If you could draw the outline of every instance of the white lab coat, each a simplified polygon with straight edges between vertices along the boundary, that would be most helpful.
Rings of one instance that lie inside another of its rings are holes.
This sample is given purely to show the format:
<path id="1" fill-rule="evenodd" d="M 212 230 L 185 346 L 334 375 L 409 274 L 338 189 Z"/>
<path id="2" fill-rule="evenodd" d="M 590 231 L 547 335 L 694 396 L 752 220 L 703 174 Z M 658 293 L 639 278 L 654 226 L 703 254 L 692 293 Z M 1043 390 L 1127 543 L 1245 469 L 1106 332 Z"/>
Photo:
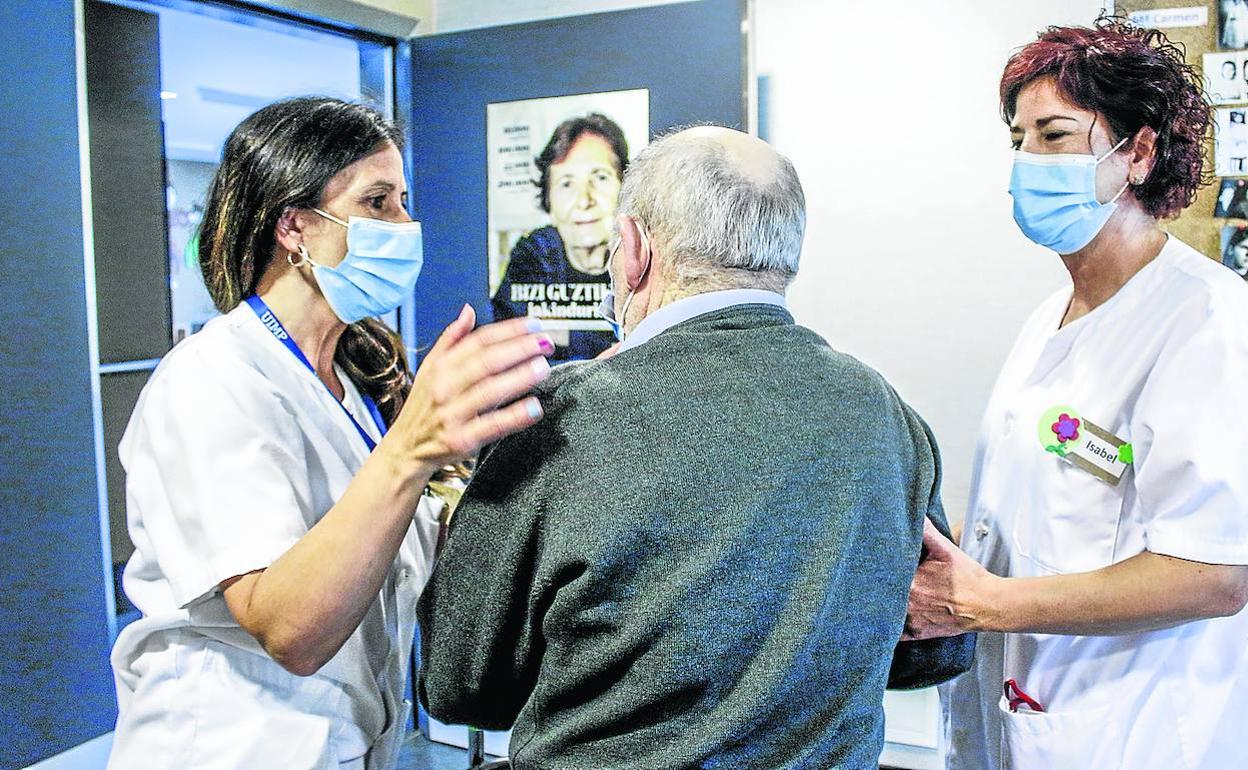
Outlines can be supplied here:
<path id="1" fill-rule="evenodd" d="M 114 770 L 341 770 L 388 770 L 394 766 L 410 707 L 403 697 L 415 627 L 415 603 L 430 573 L 439 505 L 425 497 L 377 598 L 341 650 L 315 675 L 300 678 L 284 670 L 233 619 L 217 586 L 224 579 L 268 566 L 305 534 L 339 498 L 368 455 L 367 445 L 321 382 L 270 333 L 246 304 L 211 322 L 167 355 L 144 388 L 119 449 L 127 475 L 127 524 L 136 549 L 125 570 L 124 589 L 144 616 L 121 632 L 112 655 L 120 712 L 109 767 Z M 358 423 L 379 440 L 379 432 L 351 381 L 339 370 L 346 392 L 345 403 Z"/>
<path id="2" fill-rule="evenodd" d="M 1044 302 L 1028 321 L 1000 374 L 981 427 L 962 548 L 994 573 L 1010 577 L 1089 572 L 1124 560 L 1144 550 L 1207 563 L 1248 564 L 1248 331 L 1248 286 L 1235 274 L 1171 237 L 1159 255 L 1101 307 L 1064 328 L 1057 328 L 1070 300 L 1069 287 Z M 1190 623 L 1168 630 L 1104 637 L 1033 634 L 981 634 L 974 671 L 940 688 L 948 766 L 953 770 L 1078 770 L 1084 768 L 1164 768 L 1168 770 L 1216 770 L 1243 767 L 1248 714 L 1241 697 L 1248 688 L 1248 611 L 1236 616 Z M 1134 445 L 1135 461 L 1116 488 L 1042 450 L 1040 416 L 1058 405 L 1073 407 L 1087 419 Z M 1002 697 L 1003 681 L 1012 678 L 1047 711 L 1010 713 Z"/>

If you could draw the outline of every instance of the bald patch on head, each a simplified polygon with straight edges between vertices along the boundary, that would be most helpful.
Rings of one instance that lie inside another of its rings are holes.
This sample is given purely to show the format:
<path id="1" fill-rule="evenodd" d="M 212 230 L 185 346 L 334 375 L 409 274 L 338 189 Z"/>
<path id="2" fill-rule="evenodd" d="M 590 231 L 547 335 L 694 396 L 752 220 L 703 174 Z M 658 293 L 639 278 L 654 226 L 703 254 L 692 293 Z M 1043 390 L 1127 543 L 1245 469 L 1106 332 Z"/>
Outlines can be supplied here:
<path id="1" fill-rule="evenodd" d="M 699 126 L 684 130 L 672 135 L 669 140 L 675 143 L 694 143 L 718 148 L 726 154 L 732 166 L 750 181 L 760 185 L 765 185 L 775 181 L 781 170 L 781 156 L 767 143 L 744 132 L 719 126 Z"/>

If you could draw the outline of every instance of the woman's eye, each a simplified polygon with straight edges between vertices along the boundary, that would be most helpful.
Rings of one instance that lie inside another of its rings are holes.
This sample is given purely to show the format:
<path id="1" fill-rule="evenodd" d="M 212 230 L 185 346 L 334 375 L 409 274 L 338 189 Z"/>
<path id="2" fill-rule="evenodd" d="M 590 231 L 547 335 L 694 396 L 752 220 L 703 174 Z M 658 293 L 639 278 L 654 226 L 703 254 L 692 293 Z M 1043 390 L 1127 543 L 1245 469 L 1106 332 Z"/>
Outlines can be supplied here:
<path id="1" fill-rule="evenodd" d="M 1056 141 L 1056 140 L 1067 136 L 1067 132 L 1052 132 L 1044 135 L 1044 138 L 1048 141 Z"/>
<path id="2" fill-rule="evenodd" d="M 377 210 L 381 210 L 385 206 L 386 196 L 382 195 L 380 196 L 375 196 L 369 199 L 369 204 L 372 209 Z"/>

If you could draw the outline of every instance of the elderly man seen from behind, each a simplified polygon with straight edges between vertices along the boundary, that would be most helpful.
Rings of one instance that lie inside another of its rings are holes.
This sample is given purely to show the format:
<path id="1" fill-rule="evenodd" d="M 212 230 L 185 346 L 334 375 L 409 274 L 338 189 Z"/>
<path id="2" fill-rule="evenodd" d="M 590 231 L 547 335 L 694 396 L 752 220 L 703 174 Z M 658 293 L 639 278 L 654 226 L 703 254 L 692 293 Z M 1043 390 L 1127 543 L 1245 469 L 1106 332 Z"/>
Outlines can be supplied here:
<path id="1" fill-rule="evenodd" d="M 484 458 L 455 515 L 445 550 L 419 607 L 424 657 L 422 695 L 432 716 L 451 722 L 514 730 L 511 751 L 514 768 L 734 768 L 875 768 L 883 743 L 882 696 L 919 552 L 925 515 L 944 523 L 938 498 L 939 460 L 927 427 L 878 374 L 792 321 L 782 294 L 797 272 L 805 222 L 804 196 L 793 166 L 764 142 L 727 128 L 700 127 L 660 138 L 634 160 L 619 196 L 618 237 L 609 265 L 624 341 L 615 357 L 556 368 L 539 392 L 547 417 L 542 423 L 502 441 Z"/>

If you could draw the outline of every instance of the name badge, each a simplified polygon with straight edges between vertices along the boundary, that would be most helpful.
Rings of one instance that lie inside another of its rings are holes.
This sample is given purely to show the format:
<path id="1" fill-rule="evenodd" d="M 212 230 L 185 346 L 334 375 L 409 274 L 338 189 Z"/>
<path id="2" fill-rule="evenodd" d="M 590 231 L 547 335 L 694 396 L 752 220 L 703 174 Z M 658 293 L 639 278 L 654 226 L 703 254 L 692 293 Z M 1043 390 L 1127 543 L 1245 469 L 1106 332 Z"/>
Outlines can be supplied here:
<path id="1" fill-rule="evenodd" d="M 1117 486 L 1129 465 L 1133 462 L 1133 448 L 1130 444 L 1081 416 L 1076 409 L 1066 406 L 1055 406 L 1044 413 L 1038 427 L 1040 441 L 1045 450 L 1113 486 Z"/>

